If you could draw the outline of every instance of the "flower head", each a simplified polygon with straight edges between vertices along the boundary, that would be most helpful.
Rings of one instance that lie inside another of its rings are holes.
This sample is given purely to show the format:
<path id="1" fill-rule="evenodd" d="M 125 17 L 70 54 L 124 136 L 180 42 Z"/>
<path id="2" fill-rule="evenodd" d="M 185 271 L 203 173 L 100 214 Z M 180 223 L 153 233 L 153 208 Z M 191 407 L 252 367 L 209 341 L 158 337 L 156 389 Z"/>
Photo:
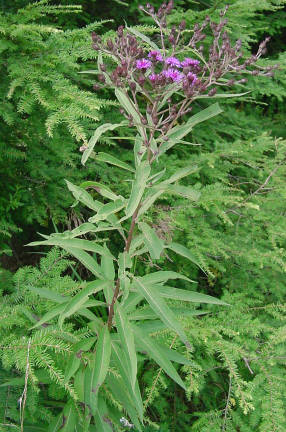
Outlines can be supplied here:
<path id="1" fill-rule="evenodd" d="M 150 58 L 152 60 L 159 61 L 163 61 L 163 58 L 160 52 L 158 51 L 153 50 L 148 53 L 148 58 Z"/>
<path id="2" fill-rule="evenodd" d="M 149 75 L 149 78 L 151 82 L 155 82 L 158 78 L 158 75 L 154 73 L 153 73 Z"/>
<path id="3" fill-rule="evenodd" d="M 136 61 L 136 67 L 137 69 L 141 69 L 145 70 L 150 68 L 152 65 L 151 61 L 150 61 L 146 59 L 141 59 Z"/>
<path id="4" fill-rule="evenodd" d="M 198 80 L 198 79 L 197 75 L 191 72 L 190 71 L 187 75 L 188 80 L 190 81 L 191 85 L 194 85 Z"/>
<path id="5" fill-rule="evenodd" d="M 185 67 L 195 66 L 196 67 L 198 66 L 200 62 L 198 60 L 190 58 L 185 58 L 181 63 L 182 66 Z"/>
<path id="6" fill-rule="evenodd" d="M 181 62 L 175 57 L 168 57 L 165 59 L 165 63 L 170 66 L 175 67 L 179 67 L 177 68 L 181 67 Z"/>
<path id="7" fill-rule="evenodd" d="M 181 81 L 184 77 L 184 75 L 182 73 L 175 69 L 171 68 L 168 69 L 162 72 L 162 76 L 163 75 L 167 78 L 171 79 L 173 82 L 177 82 Z"/>

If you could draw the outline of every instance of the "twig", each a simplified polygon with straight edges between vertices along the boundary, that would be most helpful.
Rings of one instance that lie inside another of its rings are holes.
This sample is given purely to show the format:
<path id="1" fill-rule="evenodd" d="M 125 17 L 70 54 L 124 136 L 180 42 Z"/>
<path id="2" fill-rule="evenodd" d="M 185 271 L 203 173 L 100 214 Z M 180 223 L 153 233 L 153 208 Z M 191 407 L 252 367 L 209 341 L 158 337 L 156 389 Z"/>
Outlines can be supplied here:
<path id="1" fill-rule="evenodd" d="M 226 429 L 227 415 L 229 407 L 230 398 L 232 383 L 232 379 L 230 374 L 229 379 L 229 386 L 227 398 L 226 405 L 224 411 L 224 418 L 222 427 L 222 431 L 225 431 Z"/>
<path id="2" fill-rule="evenodd" d="M 24 430 L 24 413 L 26 402 L 27 395 L 28 379 L 29 374 L 30 364 L 29 360 L 31 343 L 31 339 L 29 339 L 27 350 L 26 370 L 25 374 L 25 378 L 24 389 L 22 394 L 20 398 L 19 397 L 20 412 L 21 432 L 25 431 Z"/>

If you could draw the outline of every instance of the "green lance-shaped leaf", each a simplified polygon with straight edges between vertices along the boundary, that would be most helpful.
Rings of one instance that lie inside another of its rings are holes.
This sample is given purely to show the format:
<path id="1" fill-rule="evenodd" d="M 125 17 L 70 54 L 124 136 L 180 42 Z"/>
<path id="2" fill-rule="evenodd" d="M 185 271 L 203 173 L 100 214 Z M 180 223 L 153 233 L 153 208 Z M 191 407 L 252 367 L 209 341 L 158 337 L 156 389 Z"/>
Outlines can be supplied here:
<path id="1" fill-rule="evenodd" d="M 91 223 L 87 222 L 82 224 L 81 225 L 74 229 L 69 232 L 70 236 L 70 238 L 72 238 L 83 235 L 87 233 L 96 232 L 98 231 L 98 227 Z"/>
<path id="2" fill-rule="evenodd" d="M 103 274 L 102 276 L 101 271 L 100 267 L 94 258 L 86 252 L 85 251 L 73 248 L 65 248 L 66 251 L 75 257 L 92 273 L 100 279 L 103 279 Z"/>
<path id="3" fill-rule="evenodd" d="M 134 404 L 140 419 L 143 423 L 143 404 L 139 387 L 138 380 L 135 381 L 135 385 L 133 387 L 131 373 L 130 375 L 127 360 L 123 352 L 115 341 L 112 341 L 112 358 L 126 386 L 126 390 L 129 392 L 130 398 Z"/>
<path id="4" fill-rule="evenodd" d="M 127 32 L 128 31 L 132 33 L 146 43 L 152 48 L 157 51 L 160 51 L 159 47 L 148 37 L 144 34 L 143 35 L 140 31 L 133 27 L 129 27 L 126 25 Z"/>
<path id="5" fill-rule="evenodd" d="M 80 402 L 84 402 L 85 398 L 85 389 L 84 385 L 86 369 L 85 365 L 83 366 L 84 365 L 80 366 L 75 375 L 74 382 L 74 388 Z"/>
<path id="6" fill-rule="evenodd" d="M 103 152 L 100 152 L 95 155 L 94 159 L 100 162 L 104 162 L 112 165 L 117 166 L 128 171 L 135 172 L 134 168 L 129 165 L 126 163 L 113 156 Z"/>
<path id="7" fill-rule="evenodd" d="M 178 195 L 191 200 L 194 201 L 198 201 L 200 197 L 201 193 L 197 190 L 194 189 L 190 187 L 178 185 L 168 185 L 167 190 L 167 192 L 173 194 Z M 155 186 L 158 188 L 160 188 L 160 185 Z M 162 188 L 163 186 L 163 185 L 161 186 Z"/>
<path id="8" fill-rule="evenodd" d="M 63 424 L 64 426 L 60 428 L 60 431 L 67 432 L 73 432 L 75 429 L 77 413 L 74 405 L 72 401 L 68 401 L 66 405 L 65 406 L 63 413 Z"/>
<path id="9" fill-rule="evenodd" d="M 141 120 L 140 115 L 136 109 L 135 105 L 133 103 L 130 99 L 125 92 L 118 88 L 116 88 L 115 91 L 115 95 L 117 98 L 120 104 L 132 118 L 139 133 L 144 140 L 144 130 L 142 126 L 141 125 Z"/>
<path id="10" fill-rule="evenodd" d="M 153 229 L 143 222 L 142 222 L 138 224 L 138 225 L 144 236 L 144 242 L 149 252 L 152 259 L 159 259 L 164 248 L 164 244 L 163 240 L 158 237 L 154 229 Z"/>
<path id="11" fill-rule="evenodd" d="M 81 341 L 74 345 L 72 355 L 71 355 L 65 370 L 64 377 L 64 382 L 66 383 L 71 379 L 69 378 L 73 377 L 79 368 L 81 363 L 81 352 L 89 350 L 94 343 L 96 339 L 96 338 L 92 337 L 85 340 Z"/>
<path id="12" fill-rule="evenodd" d="M 99 222 L 99 221 L 107 219 L 109 215 L 110 216 L 113 215 L 118 212 L 125 207 L 125 200 L 121 199 L 117 199 L 116 201 L 103 205 L 100 210 L 99 210 L 95 216 L 89 218 L 89 222 Z"/>
<path id="13" fill-rule="evenodd" d="M 161 184 L 170 184 L 183 178 L 193 173 L 198 171 L 198 167 L 199 166 L 195 165 L 193 166 L 182 168 L 178 170 L 168 179 L 162 182 Z"/>
<path id="14" fill-rule="evenodd" d="M 188 259 L 199 267 L 203 270 L 200 265 L 195 256 L 191 253 L 189 249 L 188 249 L 184 246 L 180 244 L 173 242 L 166 246 L 166 248 L 167 248 L 184 257 Z"/>
<path id="15" fill-rule="evenodd" d="M 127 317 L 124 312 L 122 308 L 117 304 L 115 310 L 115 316 L 116 324 L 121 343 L 121 345 L 126 357 L 127 363 L 129 367 L 131 378 L 131 382 L 133 389 L 135 386 L 136 379 L 137 373 L 137 359 L 135 347 L 133 331 L 132 330 Z"/>
<path id="16" fill-rule="evenodd" d="M 196 125 L 213 117 L 223 112 L 218 103 L 216 103 L 194 115 L 183 125 L 179 125 L 174 127 L 167 133 L 168 141 L 164 141 L 162 145 L 159 148 L 159 154 L 162 154 L 171 148 L 181 140 L 186 135 L 191 132 L 192 128 Z"/>
<path id="17" fill-rule="evenodd" d="M 135 167 L 137 168 L 141 162 L 145 153 L 146 153 L 146 146 L 142 145 L 144 144 L 144 139 L 138 135 L 137 135 L 135 139 L 134 151 L 134 155 Z"/>
<path id="18" fill-rule="evenodd" d="M 141 351 L 146 351 L 151 358 L 166 372 L 169 377 L 179 384 L 182 388 L 186 390 L 186 388 L 182 380 L 175 369 L 171 362 L 157 343 L 157 341 L 155 341 L 139 328 L 137 325 L 132 326 L 135 335 L 135 339 L 136 345 Z"/>
<path id="19" fill-rule="evenodd" d="M 94 190 L 102 196 L 111 200 L 114 201 L 118 199 L 120 199 L 120 197 L 113 192 L 112 193 L 111 189 L 104 185 L 100 183 L 93 181 L 86 181 L 84 182 L 79 186 L 85 189 L 90 188 Z"/>
<path id="20" fill-rule="evenodd" d="M 131 194 L 126 208 L 126 217 L 132 216 L 139 204 L 145 190 L 147 181 L 150 173 L 151 168 L 149 163 L 146 161 L 140 164 L 137 168 L 134 182 L 132 186 Z"/>
<path id="21" fill-rule="evenodd" d="M 98 341 L 96 346 L 96 350 L 95 357 L 92 367 L 93 374 L 92 375 L 92 392 L 98 392 L 99 387 L 103 384 L 107 373 L 110 361 L 111 351 L 111 343 L 110 334 L 107 326 L 104 326 L 99 334 Z"/>
<path id="22" fill-rule="evenodd" d="M 30 246 L 45 245 L 55 246 L 59 246 L 66 250 L 71 248 L 74 249 L 83 250 L 93 252 L 102 255 L 112 256 L 108 249 L 104 248 L 93 241 L 75 238 L 71 239 L 67 239 L 58 237 L 53 237 L 51 236 L 48 240 L 40 241 L 33 242 L 28 245 Z"/>
<path id="23" fill-rule="evenodd" d="M 246 91 L 248 92 L 238 93 L 237 94 L 235 93 L 231 94 L 225 93 L 220 94 L 220 93 L 215 94 L 214 96 L 202 95 L 194 97 L 193 101 L 194 100 L 201 99 L 210 99 L 223 98 L 227 98 L 240 97 L 245 95 L 251 93 L 251 91 Z M 227 79 L 226 82 L 228 81 Z"/>
<path id="24" fill-rule="evenodd" d="M 155 272 L 147 274 L 140 278 L 144 281 L 144 283 L 150 284 L 154 284 L 164 282 L 171 279 L 182 279 L 191 282 L 198 283 L 196 282 L 191 280 L 185 276 L 179 273 L 171 271 L 157 271 L 159 272 Z"/>
<path id="25" fill-rule="evenodd" d="M 128 319 L 131 320 L 155 320 L 159 317 L 158 316 L 153 310 L 153 309 L 148 306 L 143 309 L 136 310 L 130 314 L 128 315 Z M 179 316 L 198 316 L 203 315 L 209 313 L 204 311 L 198 310 L 190 310 L 186 308 L 178 308 L 170 307 L 170 308 L 174 315 Z M 163 292 L 163 288 L 165 288 L 165 286 L 160 286 L 160 296 L 164 297 L 161 293 Z"/>
<path id="26" fill-rule="evenodd" d="M 78 311 L 86 302 L 91 294 L 95 294 L 100 291 L 104 289 L 105 287 L 109 282 L 107 281 L 102 281 L 101 280 L 93 282 L 84 288 L 78 293 L 67 303 L 65 308 L 61 314 L 59 319 L 59 323 L 60 327 L 61 327 L 64 320 Z"/>
<path id="27" fill-rule="evenodd" d="M 107 406 L 104 400 L 100 395 L 98 399 L 97 407 L 95 413 L 94 420 L 95 418 L 96 431 L 99 432 L 112 432 L 113 430 L 108 421 L 108 411 Z"/>
<path id="28" fill-rule="evenodd" d="M 97 211 L 101 208 L 103 204 L 99 202 L 94 200 L 90 194 L 87 191 L 80 187 L 73 184 L 67 180 L 65 180 L 69 190 L 71 191 L 73 195 L 76 200 L 82 203 L 92 210 Z"/>
<path id="29" fill-rule="evenodd" d="M 108 370 L 110 361 L 111 351 L 111 340 L 108 328 L 105 326 L 99 331 L 98 341 L 96 347 L 96 351 L 94 355 L 91 364 L 88 368 L 86 372 L 85 381 L 85 401 L 90 407 L 94 413 L 96 406 L 96 402 L 100 386 L 102 385 L 106 377 Z"/>
<path id="30" fill-rule="evenodd" d="M 229 304 L 224 302 L 221 300 L 214 297 L 196 292 L 175 288 L 168 286 L 156 285 L 152 287 L 159 292 L 161 297 L 164 297 L 170 299 L 189 302 L 198 303 L 215 304 L 219 305 L 230 306 Z"/>
<path id="31" fill-rule="evenodd" d="M 139 293 L 143 295 L 153 310 L 157 315 L 167 326 L 178 334 L 183 342 L 188 347 L 190 347 L 190 344 L 184 331 L 177 319 L 177 318 L 172 311 L 161 297 L 157 295 L 156 290 L 153 286 L 148 284 L 144 282 L 142 278 L 134 278 L 134 285 L 137 289 Z"/>
<path id="32" fill-rule="evenodd" d="M 102 125 L 97 128 L 93 136 L 90 140 L 88 144 L 88 147 L 84 152 L 82 156 L 81 162 L 84 166 L 89 157 L 93 150 L 95 145 L 102 134 L 109 130 L 113 130 L 117 128 L 126 124 L 128 122 L 124 121 L 118 124 L 113 124 L 107 123 Z"/>
<path id="33" fill-rule="evenodd" d="M 104 290 L 104 293 L 107 304 L 111 304 L 114 292 L 113 290 L 114 288 L 115 271 L 114 267 L 113 260 L 111 257 L 107 256 L 102 256 L 101 263 L 101 270 L 104 277 L 106 279 L 111 283 L 107 284 Z"/>
<path id="34" fill-rule="evenodd" d="M 27 288 L 32 292 L 35 294 L 39 295 L 41 298 L 45 298 L 49 300 L 53 301 L 56 303 L 64 303 L 71 299 L 71 297 L 69 296 L 64 296 L 56 292 L 48 290 L 48 289 L 33 287 L 35 286 L 29 286 L 28 284 Z"/>
<path id="35" fill-rule="evenodd" d="M 63 416 L 61 412 L 52 422 L 49 426 L 48 428 L 48 432 L 58 432 L 61 428 L 63 424 Z"/>
<path id="36" fill-rule="evenodd" d="M 127 413 L 131 420 L 131 421 L 139 432 L 143 431 L 142 430 L 141 426 L 138 419 L 138 415 L 134 405 L 134 400 L 129 393 L 126 388 L 125 383 L 120 377 L 116 377 L 112 374 L 108 374 L 106 381 L 108 388 L 110 388 L 113 395 L 122 405 L 124 409 Z"/>
<path id="37" fill-rule="evenodd" d="M 54 318 L 61 313 L 62 313 L 66 306 L 66 303 L 62 303 L 64 304 L 60 304 L 54 307 L 53 308 L 53 309 L 48 311 L 32 328 L 33 329 L 38 327 Z"/>

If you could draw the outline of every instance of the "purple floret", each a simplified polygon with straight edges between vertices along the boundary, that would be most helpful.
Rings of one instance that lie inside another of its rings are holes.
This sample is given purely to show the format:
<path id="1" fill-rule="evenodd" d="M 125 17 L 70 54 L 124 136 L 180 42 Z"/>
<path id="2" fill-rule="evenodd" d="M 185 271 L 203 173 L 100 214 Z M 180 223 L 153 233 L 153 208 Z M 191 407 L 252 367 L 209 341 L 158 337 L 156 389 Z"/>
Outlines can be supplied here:
<path id="1" fill-rule="evenodd" d="M 152 59 L 150 60 L 161 61 L 159 62 L 163 61 L 163 58 L 160 52 L 158 51 L 153 50 L 148 53 L 148 58 Z"/>
<path id="2" fill-rule="evenodd" d="M 165 59 L 165 63 L 170 66 L 175 67 L 179 67 L 177 68 L 181 67 L 181 62 L 175 57 L 168 57 Z"/>
<path id="3" fill-rule="evenodd" d="M 137 69 L 141 69 L 145 70 L 150 68 L 152 65 L 151 61 L 150 61 L 146 59 L 141 59 L 136 61 L 136 67 Z"/>
<path id="4" fill-rule="evenodd" d="M 191 82 L 191 85 L 194 85 L 198 79 L 196 74 L 195 74 L 191 72 L 190 71 L 187 75 L 188 80 Z"/>
<path id="5" fill-rule="evenodd" d="M 181 63 L 182 66 L 185 67 L 192 67 L 190 66 L 196 67 L 198 66 L 200 62 L 198 60 L 190 58 L 185 58 Z"/>
<path id="6" fill-rule="evenodd" d="M 184 77 L 184 75 L 182 73 L 175 69 L 170 68 L 162 72 L 162 73 L 165 77 L 170 79 L 175 82 L 177 82 L 181 81 Z"/>
<path id="7" fill-rule="evenodd" d="M 154 73 L 153 73 L 149 75 L 149 78 L 151 82 L 155 82 L 158 78 L 158 75 Z"/>

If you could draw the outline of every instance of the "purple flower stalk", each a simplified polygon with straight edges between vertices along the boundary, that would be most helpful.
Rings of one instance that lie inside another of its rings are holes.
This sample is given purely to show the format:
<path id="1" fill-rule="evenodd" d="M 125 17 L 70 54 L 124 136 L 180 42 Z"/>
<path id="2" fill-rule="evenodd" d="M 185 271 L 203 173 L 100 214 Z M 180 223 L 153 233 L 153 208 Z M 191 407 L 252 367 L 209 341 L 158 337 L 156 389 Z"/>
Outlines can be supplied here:
<path id="1" fill-rule="evenodd" d="M 180 68 L 181 66 L 181 62 L 175 57 L 168 57 L 165 59 L 165 63 L 170 66 Z"/>
<path id="2" fill-rule="evenodd" d="M 162 73 L 165 77 L 170 79 L 174 82 L 179 82 L 184 78 L 184 74 L 183 74 L 177 70 L 172 68 L 170 68 L 162 72 Z"/>
<path id="3" fill-rule="evenodd" d="M 181 62 L 181 66 L 185 67 L 196 66 L 194 67 L 199 66 L 199 62 L 200 63 L 198 60 L 190 58 L 186 58 Z"/>
<path id="4" fill-rule="evenodd" d="M 151 61 L 150 61 L 146 59 L 141 59 L 136 61 L 136 67 L 137 69 L 141 69 L 145 70 L 150 68 L 152 65 Z"/>
<path id="5" fill-rule="evenodd" d="M 153 50 L 148 53 L 148 58 L 152 59 L 150 60 L 161 61 L 159 62 L 163 61 L 163 58 L 160 52 L 158 51 Z"/>

